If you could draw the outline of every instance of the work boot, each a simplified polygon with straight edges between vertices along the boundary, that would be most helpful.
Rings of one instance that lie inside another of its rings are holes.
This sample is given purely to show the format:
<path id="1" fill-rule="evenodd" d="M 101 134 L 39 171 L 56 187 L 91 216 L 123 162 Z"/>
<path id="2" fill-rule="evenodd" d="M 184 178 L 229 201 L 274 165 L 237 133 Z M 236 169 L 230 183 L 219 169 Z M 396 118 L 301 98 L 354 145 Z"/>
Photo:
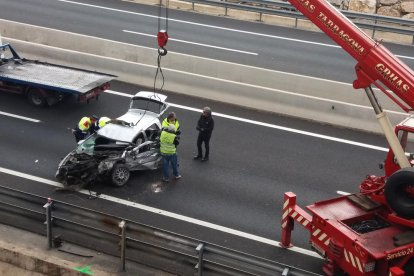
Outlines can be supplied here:
<path id="1" fill-rule="evenodd" d="M 199 155 L 197 155 L 192 158 L 195 160 L 199 160 L 203 158 Z"/>

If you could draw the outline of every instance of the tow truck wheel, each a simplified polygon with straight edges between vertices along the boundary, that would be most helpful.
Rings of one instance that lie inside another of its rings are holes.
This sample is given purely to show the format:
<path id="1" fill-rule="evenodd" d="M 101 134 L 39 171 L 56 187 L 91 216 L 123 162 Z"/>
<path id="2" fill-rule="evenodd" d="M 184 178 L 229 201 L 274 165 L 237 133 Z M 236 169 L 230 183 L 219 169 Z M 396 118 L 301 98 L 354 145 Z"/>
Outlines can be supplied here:
<path id="1" fill-rule="evenodd" d="M 111 179 L 114 186 L 120 187 L 124 186 L 128 181 L 130 177 L 130 172 L 126 165 L 122 164 L 115 164 L 112 170 Z"/>
<path id="2" fill-rule="evenodd" d="M 30 89 L 27 95 L 28 100 L 32 105 L 40 107 L 45 107 L 47 103 L 46 99 L 42 94 L 40 90 L 36 89 Z"/>
<path id="3" fill-rule="evenodd" d="M 398 215 L 409 219 L 414 218 L 414 192 L 413 194 L 414 187 L 414 168 L 407 168 L 401 169 L 389 177 L 386 183 L 385 188 L 385 197 L 387 201 L 390 206 Z"/>

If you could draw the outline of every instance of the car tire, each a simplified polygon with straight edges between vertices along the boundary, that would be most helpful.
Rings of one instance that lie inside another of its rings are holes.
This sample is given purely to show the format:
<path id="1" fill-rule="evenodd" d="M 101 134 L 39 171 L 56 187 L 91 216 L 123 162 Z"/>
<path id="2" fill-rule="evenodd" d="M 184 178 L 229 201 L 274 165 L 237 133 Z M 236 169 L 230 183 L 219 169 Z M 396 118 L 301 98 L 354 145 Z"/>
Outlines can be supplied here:
<path id="1" fill-rule="evenodd" d="M 112 170 L 111 175 L 111 181 L 114 186 L 121 187 L 125 185 L 128 181 L 130 177 L 130 172 L 128 168 L 125 164 L 115 164 Z"/>
<path id="2" fill-rule="evenodd" d="M 414 218 L 414 197 L 412 191 L 414 188 L 414 168 L 407 168 L 401 169 L 389 177 L 386 183 L 384 192 L 387 202 L 390 206 L 398 215 L 409 219 Z"/>

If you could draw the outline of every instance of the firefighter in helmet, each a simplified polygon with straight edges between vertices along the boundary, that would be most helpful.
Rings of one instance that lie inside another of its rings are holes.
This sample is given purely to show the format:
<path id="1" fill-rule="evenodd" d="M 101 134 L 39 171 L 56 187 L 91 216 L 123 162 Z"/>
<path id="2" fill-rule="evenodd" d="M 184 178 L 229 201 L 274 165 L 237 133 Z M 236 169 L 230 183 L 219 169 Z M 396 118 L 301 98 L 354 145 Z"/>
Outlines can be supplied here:
<path id="1" fill-rule="evenodd" d="M 97 117 L 93 115 L 94 116 L 86 116 L 81 118 L 77 126 L 73 129 L 71 129 L 71 130 L 75 137 L 76 142 L 78 142 L 85 139 L 88 135 L 92 126 L 98 119 Z"/>

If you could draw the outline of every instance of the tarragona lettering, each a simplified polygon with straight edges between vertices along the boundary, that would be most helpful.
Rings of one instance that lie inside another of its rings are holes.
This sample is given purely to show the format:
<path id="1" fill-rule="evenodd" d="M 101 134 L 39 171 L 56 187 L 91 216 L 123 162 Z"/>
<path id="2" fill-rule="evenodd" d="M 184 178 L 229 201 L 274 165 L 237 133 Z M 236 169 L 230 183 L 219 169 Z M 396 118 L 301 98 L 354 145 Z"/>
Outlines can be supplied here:
<path id="1" fill-rule="evenodd" d="M 336 24 L 323 13 L 319 11 L 319 15 L 316 17 L 322 22 L 323 22 L 326 27 L 330 29 L 333 33 L 339 37 L 354 49 L 357 53 L 361 55 L 363 54 L 365 50 L 355 39 L 350 37 L 349 34 L 345 33 L 344 31 L 340 29 L 340 27 Z"/>
<path id="2" fill-rule="evenodd" d="M 397 75 L 390 69 L 383 64 L 382 63 L 378 63 L 377 65 L 376 63 L 375 69 L 382 75 L 384 79 L 389 81 L 394 86 L 398 89 L 405 93 L 407 93 L 410 88 L 408 84 L 407 84 Z"/>

